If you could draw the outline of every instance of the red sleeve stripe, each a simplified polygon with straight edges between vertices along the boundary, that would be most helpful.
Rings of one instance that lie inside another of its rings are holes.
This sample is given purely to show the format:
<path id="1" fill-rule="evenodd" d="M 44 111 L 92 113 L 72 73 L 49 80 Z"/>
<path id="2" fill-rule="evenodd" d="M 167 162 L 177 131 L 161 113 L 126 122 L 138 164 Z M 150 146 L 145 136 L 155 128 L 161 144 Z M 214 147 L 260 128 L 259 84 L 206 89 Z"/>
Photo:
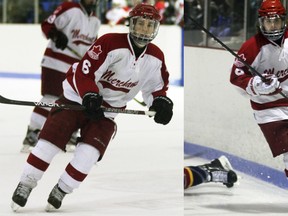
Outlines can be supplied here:
<path id="1" fill-rule="evenodd" d="M 76 62 L 80 60 L 77 59 L 66 55 L 65 54 L 53 52 L 54 51 L 50 48 L 47 48 L 45 51 L 44 55 L 58 60 L 61 61 L 62 61 L 70 65 L 71 65 Z"/>

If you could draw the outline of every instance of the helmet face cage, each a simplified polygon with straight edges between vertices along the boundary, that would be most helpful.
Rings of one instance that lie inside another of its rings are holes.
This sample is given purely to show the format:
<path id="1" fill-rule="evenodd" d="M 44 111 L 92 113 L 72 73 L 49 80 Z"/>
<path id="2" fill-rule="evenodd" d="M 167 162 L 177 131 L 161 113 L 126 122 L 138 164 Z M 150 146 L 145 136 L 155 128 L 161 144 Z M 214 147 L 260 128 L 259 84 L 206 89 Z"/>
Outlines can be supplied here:
<path id="1" fill-rule="evenodd" d="M 130 18 L 129 29 L 130 34 L 135 43 L 141 47 L 145 46 L 146 45 L 152 41 L 156 36 L 157 35 L 160 23 L 158 20 L 148 18 L 141 16 L 135 16 Z"/>
<path id="2" fill-rule="evenodd" d="M 284 15 L 280 15 L 274 14 L 276 15 L 269 16 L 265 16 L 259 17 L 258 22 L 259 20 L 259 25 L 261 33 L 269 40 L 275 41 L 281 38 L 283 35 L 285 31 L 286 27 L 286 16 Z"/>
<path id="3" fill-rule="evenodd" d="M 129 12 L 130 21 L 129 19 L 129 31 L 131 36 L 133 40 L 138 46 L 143 47 L 153 40 L 156 36 L 157 35 L 160 23 L 161 17 L 158 10 L 153 6 L 148 4 L 142 3 L 141 3 L 137 5 Z"/>
<path id="4" fill-rule="evenodd" d="M 275 41 L 281 38 L 283 35 L 285 31 L 286 27 L 286 11 L 280 0 L 263 0 L 263 1 L 258 11 L 258 19 L 259 27 L 261 32 L 266 38 L 270 40 Z"/>

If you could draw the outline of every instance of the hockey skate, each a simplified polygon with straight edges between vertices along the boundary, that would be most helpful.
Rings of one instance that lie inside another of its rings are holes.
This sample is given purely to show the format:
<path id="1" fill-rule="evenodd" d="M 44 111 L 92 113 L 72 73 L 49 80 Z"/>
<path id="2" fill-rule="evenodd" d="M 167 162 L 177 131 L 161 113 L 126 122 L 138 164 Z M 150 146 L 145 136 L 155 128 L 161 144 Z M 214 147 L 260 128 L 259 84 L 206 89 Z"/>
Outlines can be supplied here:
<path id="1" fill-rule="evenodd" d="M 56 184 L 50 193 L 47 202 L 48 200 L 48 203 L 45 210 L 48 212 L 53 210 L 58 209 L 61 207 L 62 201 L 66 194 L 66 193 L 61 190 L 58 186 L 58 184 Z"/>
<path id="2" fill-rule="evenodd" d="M 224 156 L 219 157 L 219 158 L 212 161 L 208 164 L 206 164 L 202 166 L 201 167 L 209 173 L 210 177 L 208 180 L 208 181 L 215 182 L 222 182 L 225 186 L 229 188 L 234 186 L 234 184 L 237 180 L 237 174 L 234 172 L 229 160 Z"/>
<path id="3" fill-rule="evenodd" d="M 28 198 L 32 190 L 32 187 L 27 186 L 20 182 L 17 186 L 14 192 L 12 197 L 12 201 L 11 206 L 12 210 L 16 212 L 20 207 L 24 207 L 26 205 L 27 201 Z"/>
<path id="4" fill-rule="evenodd" d="M 32 130 L 28 125 L 27 133 L 26 131 L 26 136 L 23 142 L 23 145 L 20 151 L 23 153 L 27 153 L 31 152 L 31 151 L 36 144 L 37 144 L 38 140 L 38 135 L 39 137 L 40 130 L 38 129 Z"/>

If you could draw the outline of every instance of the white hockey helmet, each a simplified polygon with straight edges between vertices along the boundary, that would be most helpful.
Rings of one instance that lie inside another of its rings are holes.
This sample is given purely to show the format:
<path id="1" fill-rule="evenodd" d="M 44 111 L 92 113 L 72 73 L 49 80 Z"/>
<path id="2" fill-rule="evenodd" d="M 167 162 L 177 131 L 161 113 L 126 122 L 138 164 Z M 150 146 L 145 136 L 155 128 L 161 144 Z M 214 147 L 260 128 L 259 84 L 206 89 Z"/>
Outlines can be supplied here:
<path id="1" fill-rule="evenodd" d="M 133 40 L 138 46 L 143 47 L 145 46 L 153 40 L 156 36 L 157 35 L 160 23 L 161 17 L 158 11 L 154 6 L 142 3 L 137 5 L 130 11 L 129 16 L 129 31 L 131 36 Z"/>

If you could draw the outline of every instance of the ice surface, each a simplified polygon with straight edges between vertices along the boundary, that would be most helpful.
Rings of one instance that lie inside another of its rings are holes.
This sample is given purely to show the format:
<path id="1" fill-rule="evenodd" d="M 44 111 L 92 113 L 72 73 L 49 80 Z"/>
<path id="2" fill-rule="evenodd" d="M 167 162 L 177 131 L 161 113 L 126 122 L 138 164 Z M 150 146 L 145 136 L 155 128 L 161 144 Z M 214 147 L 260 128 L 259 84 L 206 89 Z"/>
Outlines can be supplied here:
<path id="1" fill-rule="evenodd" d="M 60 209 L 52 215 L 79 215 L 84 216 L 88 215 L 143 216 L 183 216 L 183 208 L 182 170 L 183 162 L 183 87 L 171 87 L 169 95 L 175 103 L 174 117 L 170 124 L 165 126 L 154 123 L 153 119 L 147 116 L 119 114 L 116 120 L 118 124 L 118 131 L 116 137 L 111 143 L 102 161 L 94 167 L 83 183 L 73 193 L 66 196 Z M 18 183 L 22 169 L 28 154 L 20 153 L 20 150 L 32 109 L 31 107 L 0 104 L 0 137 L 1 141 L 0 156 L 0 189 L 1 193 L 0 200 L 0 216 L 15 215 L 10 208 L 12 194 Z M 44 211 L 50 191 L 57 182 L 65 167 L 70 160 L 73 153 L 60 153 L 54 159 L 38 185 L 32 192 L 26 206 L 19 210 L 20 215 L 45 215 L 50 214 Z M 18 79 L 0 78 L 0 94 L 8 98 L 21 100 L 40 101 L 40 79 Z M 128 109 L 146 109 L 134 101 L 129 104 Z"/>
<path id="2" fill-rule="evenodd" d="M 199 185 L 191 188 L 185 191 L 184 196 L 185 216 L 208 216 L 212 215 L 237 216 L 267 215 L 271 216 L 278 215 L 287 215 L 288 211 L 288 192 L 285 190 L 277 187 L 273 185 L 239 172 L 236 171 L 240 180 L 232 188 L 228 188 L 220 183 L 208 183 Z M 185 160 L 185 165 L 196 165 L 206 163 L 207 161 L 196 157 Z"/>

